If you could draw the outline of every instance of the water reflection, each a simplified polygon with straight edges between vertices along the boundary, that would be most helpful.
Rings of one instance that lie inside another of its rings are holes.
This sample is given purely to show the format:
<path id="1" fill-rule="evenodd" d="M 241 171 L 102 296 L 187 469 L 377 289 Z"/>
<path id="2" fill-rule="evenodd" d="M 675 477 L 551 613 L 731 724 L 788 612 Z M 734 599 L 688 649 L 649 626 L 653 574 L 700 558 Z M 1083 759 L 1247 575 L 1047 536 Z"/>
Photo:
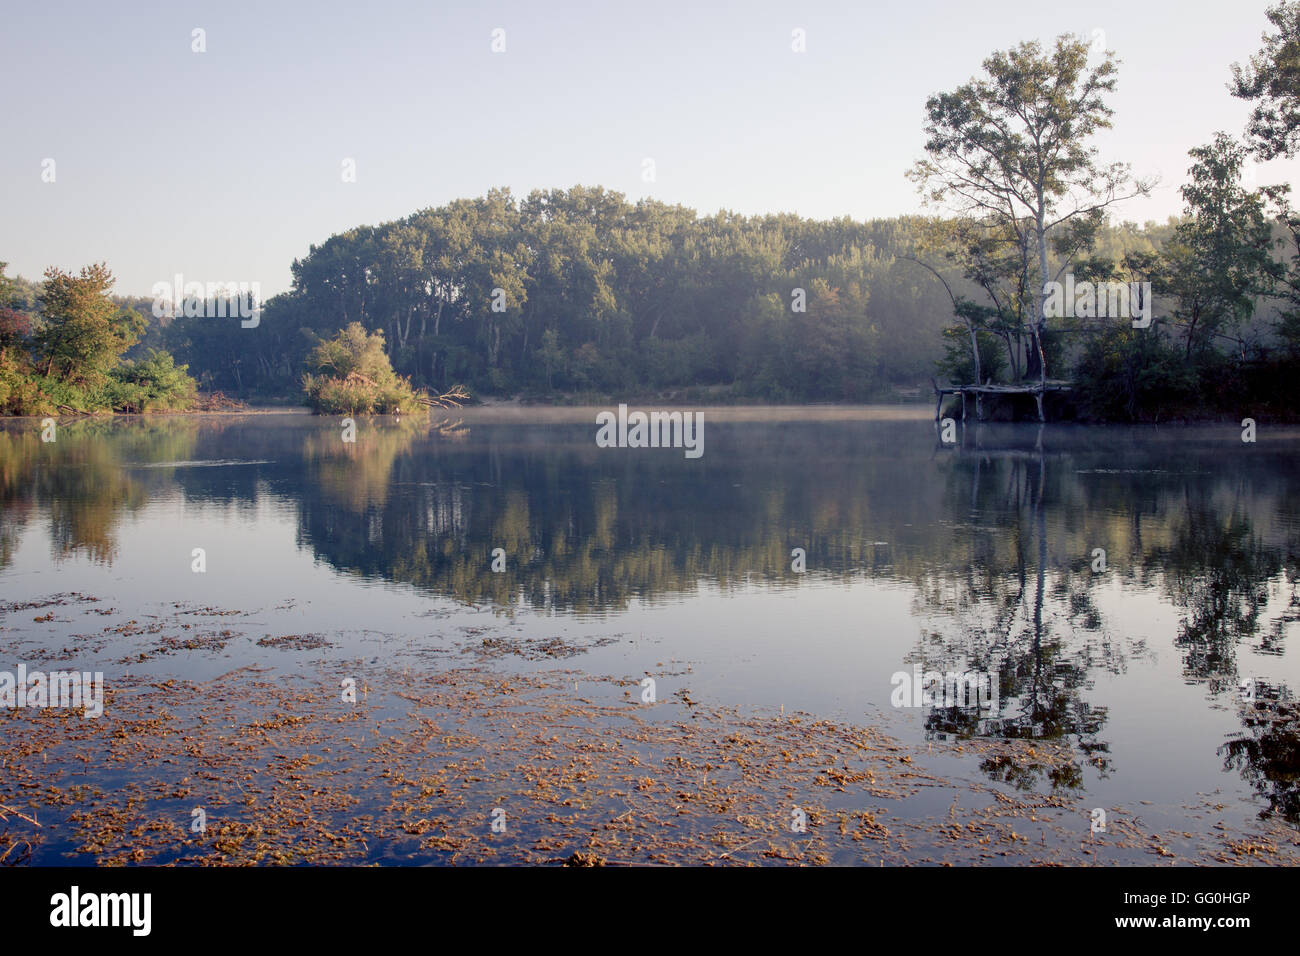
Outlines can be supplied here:
<path id="1" fill-rule="evenodd" d="M 112 563 L 120 522 L 157 497 L 253 510 L 267 497 L 294 511 L 299 546 L 343 573 L 397 583 L 471 604 L 520 604 L 559 613 L 615 614 L 634 600 L 668 603 L 707 585 L 724 590 L 832 585 L 866 577 L 907 587 L 920 632 L 907 666 L 995 674 L 999 697 L 994 709 L 931 708 L 925 732 L 936 737 L 1002 737 L 1068 741 L 1101 775 L 1110 770 L 1109 709 L 1090 698 L 1099 675 L 1119 675 L 1153 648 L 1115 602 L 1155 593 L 1178 609 L 1179 623 L 1158 648 L 1180 654 L 1182 675 L 1221 706 L 1237 705 L 1241 649 L 1281 657 L 1300 617 L 1297 593 L 1300 485 L 1290 441 L 1245 451 L 1213 432 L 969 427 L 956 447 L 942 446 L 916 422 L 712 422 L 708 455 L 696 462 L 674 455 L 597 449 L 586 423 L 492 423 L 451 430 L 408 421 L 359 421 L 356 443 L 344 443 L 333 419 L 237 417 L 66 423 L 54 444 L 42 443 L 34 425 L 0 428 L 0 568 L 9 564 L 25 529 L 43 523 L 55 561 L 72 555 Z M 1294 822 L 1300 814 L 1295 706 L 1280 698 L 1272 709 L 1241 708 L 1241 733 L 1219 752 L 1276 814 Z M 1078 788 L 1081 770 L 988 758 L 982 770 L 992 778 L 1026 787 Z M 808 574 L 791 573 L 791 549 L 806 549 Z M 504 574 L 490 570 L 495 548 L 509 555 Z"/>
<path id="2" fill-rule="evenodd" d="M 124 466 L 131 461 L 164 461 L 182 459 L 193 453 L 201 425 L 197 420 L 174 419 L 142 423 L 129 429 L 111 421 L 84 421 L 62 428 L 62 439 L 43 443 L 36 427 L 0 429 L 0 568 L 9 564 L 18 536 L 39 511 L 48 522 L 48 534 L 56 559 L 82 553 L 97 562 L 111 563 L 117 548 L 115 532 L 123 514 L 136 512 L 170 481 L 167 474 L 141 474 Z"/>
<path id="3" fill-rule="evenodd" d="M 1068 738 L 1093 766 L 1105 773 L 1109 746 L 1100 736 L 1108 715 L 1105 707 L 1094 707 L 1082 697 L 1097 669 L 1120 670 L 1127 652 L 1108 634 L 1089 590 L 1100 580 L 1086 563 L 1083 570 L 1049 546 L 1048 513 L 1065 514 L 1075 488 L 1063 480 L 1069 470 L 1045 455 L 1038 431 L 1032 448 L 955 448 L 948 477 L 949 501 L 962 508 L 969 528 L 964 541 L 970 561 L 938 567 L 923 583 L 918 599 L 928 617 L 957 625 L 934 628 L 918 650 L 927 667 L 962 666 L 994 674 L 999 688 L 997 712 L 991 714 L 972 708 L 934 708 L 926 718 L 926 731 L 931 737 Z M 1077 763 L 1062 767 L 994 755 L 982 762 L 982 770 L 992 779 L 1026 789 L 1042 787 L 1044 775 L 1053 789 L 1082 787 L 1083 779 Z M 1092 554 L 1080 540 L 1075 554 Z"/>
<path id="4" fill-rule="evenodd" d="M 1266 803 L 1260 815 L 1267 817 L 1275 814 L 1292 823 L 1300 821 L 1300 709 L 1288 687 L 1251 681 L 1249 699 L 1242 704 L 1243 733 L 1218 748 L 1227 770 L 1235 769 Z"/>

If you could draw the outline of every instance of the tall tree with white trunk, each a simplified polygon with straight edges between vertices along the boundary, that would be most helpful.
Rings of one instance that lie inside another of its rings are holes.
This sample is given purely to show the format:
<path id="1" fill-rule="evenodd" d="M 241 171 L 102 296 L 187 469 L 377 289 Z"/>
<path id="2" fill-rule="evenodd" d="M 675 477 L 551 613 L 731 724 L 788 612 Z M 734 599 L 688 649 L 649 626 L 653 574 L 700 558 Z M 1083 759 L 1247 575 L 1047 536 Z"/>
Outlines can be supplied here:
<path id="1" fill-rule="evenodd" d="M 1076 239 L 1091 233 L 1083 224 L 1097 222 L 1115 202 L 1149 193 L 1154 181 L 1135 178 L 1126 163 L 1101 164 L 1093 139 L 1097 131 L 1111 127 L 1112 110 L 1105 99 L 1115 88 L 1117 59 L 1080 36 L 1061 35 L 1049 50 L 1037 41 L 1025 42 L 1010 50 L 997 52 L 983 62 L 983 73 L 953 91 L 932 96 L 926 103 L 926 156 L 908 172 L 929 204 L 940 206 L 988 232 L 993 239 L 1033 250 L 1037 258 L 1037 294 L 1026 341 L 1025 371 L 1028 378 L 1047 379 L 1042 340 L 1046 329 L 1046 285 L 1070 269 L 1073 256 L 1083 252 Z M 1049 244 L 1058 255 L 1053 273 Z"/>

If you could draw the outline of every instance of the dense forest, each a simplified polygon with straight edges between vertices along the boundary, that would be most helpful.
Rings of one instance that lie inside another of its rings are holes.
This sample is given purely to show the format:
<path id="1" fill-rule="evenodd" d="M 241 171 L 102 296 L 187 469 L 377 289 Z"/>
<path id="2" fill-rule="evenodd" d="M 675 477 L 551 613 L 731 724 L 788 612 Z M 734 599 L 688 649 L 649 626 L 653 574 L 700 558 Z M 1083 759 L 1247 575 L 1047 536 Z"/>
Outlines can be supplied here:
<path id="1" fill-rule="evenodd" d="M 62 408 L 91 392 L 101 408 L 183 407 L 185 389 L 168 378 L 184 365 L 200 387 L 258 401 L 320 399 L 320 357 L 345 338 L 363 349 L 383 348 L 387 398 L 371 396 L 362 404 L 378 411 L 426 388 L 440 393 L 464 384 L 475 395 L 572 402 L 649 394 L 666 400 L 848 402 L 923 396 L 932 376 L 953 383 L 1071 382 L 1075 388 L 1060 413 L 1095 420 L 1146 420 L 1240 414 L 1291 416 L 1282 387 L 1300 368 L 1300 215 L 1289 206 L 1287 185 L 1252 187 L 1243 181 L 1247 162 L 1294 155 L 1300 133 L 1300 93 L 1290 51 L 1300 44 L 1300 3 L 1270 10 L 1274 32 L 1247 67 L 1233 66 L 1228 92 L 1255 104 L 1244 142 L 1223 133 L 1191 150 L 1181 218 L 1140 226 L 1119 219 L 1125 199 L 1148 195 L 1154 183 L 1099 160 L 1091 138 L 1110 124 L 1118 61 L 1076 37 L 1024 43 L 986 59 L 982 75 L 924 104 L 925 155 L 910 173 L 929 207 L 927 215 L 866 221 L 712 214 L 585 185 L 515 196 L 505 188 L 333 235 L 292 264 L 292 289 L 263 303 L 257 323 L 172 311 L 149 299 L 116 298 L 93 322 L 98 344 L 88 349 L 60 295 L 77 284 L 53 269 L 43 285 L 0 277 L 0 407 L 11 413 L 47 407 L 32 395 L 63 391 Z M 1102 282 L 1140 290 L 1151 320 L 1144 326 L 1082 306 L 1052 313 L 1047 286 L 1065 280 L 1071 290 Z M 112 276 L 95 266 L 89 282 L 105 297 Z"/>
<path id="2" fill-rule="evenodd" d="M 477 395 L 520 396 L 542 400 L 644 393 L 694 398 L 850 402 L 890 396 L 896 387 L 928 386 L 954 320 L 952 302 L 943 284 L 918 261 L 919 247 L 943 222 L 924 218 L 816 221 L 789 215 L 747 217 L 724 213 L 703 217 L 686 208 L 645 200 L 630 204 L 622 195 L 599 188 L 576 187 L 515 198 L 506 189 L 416 213 L 407 219 L 336 235 L 294 264 L 294 290 L 267 302 L 257 330 L 242 330 L 236 321 L 178 319 L 162 340 L 199 371 L 204 386 L 241 394 L 293 392 L 305 357 L 319 340 L 355 322 L 384 335 L 394 369 L 420 386 L 442 390 L 463 382 Z M 1153 253 L 1165 228 L 1124 228 L 1097 240 L 1118 257 L 1131 251 Z M 954 288 L 977 294 L 956 263 L 937 263 Z"/>
<path id="3" fill-rule="evenodd" d="M 878 395 L 888 384 L 918 385 L 929 377 L 952 309 L 941 286 L 917 264 L 897 258 L 915 230 L 911 220 L 818 222 L 787 216 L 746 217 L 722 213 L 704 218 L 688 209 L 647 200 L 631 204 L 618 194 L 599 188 L 576 187 L 517 198 L 503 190 L 416 213 L 407 219 L 334 236 L 294 264 L 294 290 L 267 303 L 258 337 L 202 320 L 180 319 L 164 338 L 184 356 L 212 355 L 212 386 L 240 392 L 292 390 L 302 358 L 321 336 L 355 322 L 384 333 L 395 370 L 423 386 L 443 389 L 461 381 L 478 394 L 600 395 L 692 389 L 765 400 L 859 401 Z"/>

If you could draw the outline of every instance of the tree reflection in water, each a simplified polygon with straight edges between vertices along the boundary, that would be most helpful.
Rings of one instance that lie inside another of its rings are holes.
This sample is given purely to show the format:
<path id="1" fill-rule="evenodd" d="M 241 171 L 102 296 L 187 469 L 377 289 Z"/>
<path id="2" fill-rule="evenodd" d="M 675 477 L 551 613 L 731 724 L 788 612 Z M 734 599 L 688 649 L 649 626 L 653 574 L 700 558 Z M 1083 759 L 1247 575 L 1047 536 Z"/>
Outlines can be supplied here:
<path id="1" fill-rule="evenodd" d="M 997 674 L 996 710 L 931 709 L 925 731 L 936 737 L 1064 741 L 1102 774 L 1112 773 L 1106 709 L 1088 699 L 1097 675 L 1117 674 L 1152 651 L 1133 623 L 1101 612 L 1103 588 L 1131 597 L 1154 591 L 1179 610 L 1177 629 L 1163 638 L 1181 654 L 1182 674 L 1221 706 L 1237 699 L 1241 653 L 1280 658 L 1300 616 L 1297 594 L 1300 478 L 1287 447 L 1228 456 L 1216 442 L 1157 431 L 967 427 L 957 447 L 937 446 L 913 422 L 711 423 L 710 454 L 696 463 L 671 455 L 613 453 L 595 447 L 593 425 L 490 424 L 453 435 L 426 422 L 359 421 L 356 444 L 345 444 L 333 419 L 233 416 L 66 423 L 56 443 L 43 444 L 34 423 L 0 426 L 0 568 L 10 563 L 25 529 L 44 522 L 55 560 L 78 554 L 101 564 L 115 559 L 121 517 L 167 497 L 253 512 L 267 495 L 292 506 L 299 546 L 344 573 L 396 582 L 458 601 L 613 614 L 634 601 L 666 601 L 707 586 L 724 592 L 753 585 L 786 588 L 874 579 L 910 588 L 920 637 L 906 664 L 941 671 L 982 671 Z M 1299 799 L 1295 706 L 1281 696 L 1273 709 L 1243 708 L 1241 734 L 1220 748 L 1226 768 L 1238 771 L 1276 814 L 1295 821 Z M 1083 772 L 991 759 L 983 767 L 988 776 L 1022 786 L 1080 787 Z M 790 550 L 807 549 L 809 574 L 790 574 Z M 247 463 L 239 468 L 185 468 L 186 462 L 231 459 Z M 500 546 L 510 555 L 506 573 L 492 573 L 489 554 Z M 1097 548 L 1107 551 L 1104 574 L 1089 567 Z"/>

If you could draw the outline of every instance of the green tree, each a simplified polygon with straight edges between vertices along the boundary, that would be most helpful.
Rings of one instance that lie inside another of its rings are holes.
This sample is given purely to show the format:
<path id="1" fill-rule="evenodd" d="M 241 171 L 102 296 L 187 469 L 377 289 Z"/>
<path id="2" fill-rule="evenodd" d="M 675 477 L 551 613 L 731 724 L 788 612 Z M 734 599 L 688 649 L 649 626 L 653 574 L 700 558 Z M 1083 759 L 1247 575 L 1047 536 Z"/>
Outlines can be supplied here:
<path id="1" fill-rule="evenodd" d="M 1246 129 L 1247 140 L 1256 156 L 1265 161 L 1282 156 L 1292 156 L 1300 144 L 1300 1 L 1288 0 L 1267 9 L 1266 15 L 1276 32 L 1262 34 L 1263 46 L 1246 67 L 1233 63 L 1229 89 L 1235 97 L 1255 102 Z"/>
<path id="2" fill-rule="evenodd" d="M 565 355 L 559 345 L 557 332 L 553 329 L 549 329 L 543 333 L 541 346 L 538 355 L 546 371 L 546 385 L 549 390 L 552 386 L 552 378 L 555 370 L 562 367 Z"/>
<path id="3" fill-rule="evenodd" d="M 346 378 L 355 372 L 376 380 L 394 374 L 384 349 L 385 339 L 383 331 L 368 333 L 359 322 L 353 322 L 338 333 L 334 338 L 320 342 L 308 356 L 308 366 L 311 371 L 337 378 Z"/>
<path id="4" fill-rule="evenodd" d="M 172 354 L 156 349 L 149 349 L 146 357 L 133 361 L 125 361 L 114 373 L 114 378 L 125 386 L 120 400 L 134 411 L 143 412 L 149 410 L 182 410 L 193 406 L 197 392 L 196 382 L 187 373 L 188 365 L 175 365 Z"/>
<path id="5" fill-rule="evenodd" d="M 138 340 L 147 325 L 138 312 L 116 305 L 109 295 L 115 279 L 104 263 L 83 267 L 76 276 L 53 267 L 45 271 L 45 282 L 41 300 L 42 326 L 35 336 L 35 346 L 47 376 L 92 387 L 101 384 L 126 350 Z"/>
<path id="6" fill-rule="evenodd" d="M 950 93 L 934 95 L 926 103 L 927 159 L 918 161 L 909 174 L 929 202 L 954 206 L 959 216 L 999 235 L 1018 249 L 1031 251 L 1036 259 L 1033 314 L 1025 372 L 1032 377 L 1045 378 L 1046 285 L 1069 266 L 1067 259 L 1054 276 L 1049 270 L 1049 246 L 1054 236 L 1082 219 L 1093 221 L 1115 202 L 1150 192 L 1150 182 L 1133 178 L 1126 164 L 1101 165 L 1090 139 L 1098 131 L 1110 127 L 1112 111 L 1105 97 L 1115 89 L 1116 59 L 1107 51 L 1096 66 L 1088 66 L 1089 42 L 1063 34 L 1047 52 L 1036 40 L 990 56 L 983 64 L 985 73 Z"/>
<path id="7" fill-rule="evenodd" d="M 397 413 L 414 410 L 419 405 L 429 403 L 411 387 L 409 380 L 399 377 L 392 368 L 385 350 L 383 331 L 368 333 L 360 322 L 352 322 L 331 339 L 322 341 L 312 350 L 308 358 L 309 372 L 302 378 L 306 403 L 318 413 Z"/>
<path id="8" fill-rule="evenodd" d="M 1156 421 L 1184 411 L 1195 403 L 1197 376 L 1157 323 L 1146 329 L 1133 329 L 1130 324 L 1106 324 L 1086 341 L 1074 371 L 1075 395 L 1082 418 L 1103 421 Z"/>
<path id="9" fill-rule="evenodd" d="M 0 364 L 4 363 L 9 350 L 24 342 L 31 331 L 31 322 L 27 315 L 11 307 L 12 302 L 17 291 L 17 283 L 5 275 L 7 263 L 0 260 Z"/>
<path id="10" fill-rule="evenodd" d="M 1269 292 L 1281 272 L 1271 254 L 1272 226 L 1266 211 L 1266 194 L 1245 189 L 1239 181 L 1246 150 L 1225 133 L 1218 133 L 1211 144 L 1192 149 L 1191 180 L 1180 189 L 1186 204 L 1186 219 L 1177 226 L 1174 237 L 1164 250 L 1165 275 L 1163 285 L 1176 302 L 1174 317 L 1182 324 L 1186 358 L 1209 354 L 1217 337 L 1232 340 L 1239 357 L 1245 358 L 1246 343 L 1241 330 L 1253 315 L 1258 299 Z"/>

